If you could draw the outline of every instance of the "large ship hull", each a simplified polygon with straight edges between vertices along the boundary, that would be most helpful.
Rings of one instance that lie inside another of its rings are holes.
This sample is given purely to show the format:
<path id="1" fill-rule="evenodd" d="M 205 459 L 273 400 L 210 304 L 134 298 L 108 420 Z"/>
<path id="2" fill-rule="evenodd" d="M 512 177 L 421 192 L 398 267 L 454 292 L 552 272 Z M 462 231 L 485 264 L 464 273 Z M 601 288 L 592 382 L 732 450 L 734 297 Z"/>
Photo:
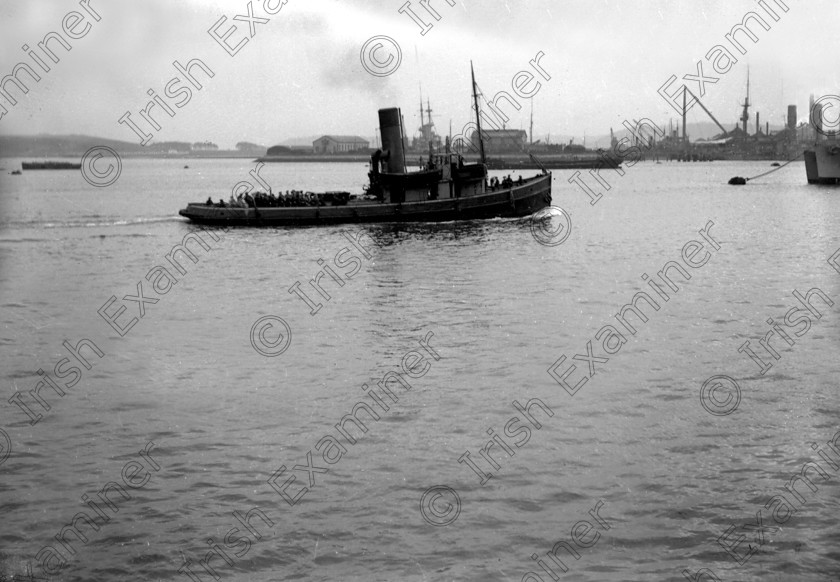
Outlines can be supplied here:
<path id="1" fill-rule="evenodd" d="M 840 184 L 840 144 L 817 144 L 813 149 L 805 150 L 804 155 L 806 168 L 806 172 L 808 183 L 815 184 Z"/>
<path id="2" fill-rule="evenodd" d="M 263 207 L 253 208 L 211 206 L 201 203 L 190 203 L 178 213 L 195 222 L 214 225 L 249 226 L 297 226 L 354 223 L 395 222 L 434 222 L 527 216 L 551 205 L 551 174 L 547 173 L 527 180 L 510 188 L 499 188 L 476 195 L 466 197 L 399 203 L 370 203 L 353 201 L 343 206 Z"/>

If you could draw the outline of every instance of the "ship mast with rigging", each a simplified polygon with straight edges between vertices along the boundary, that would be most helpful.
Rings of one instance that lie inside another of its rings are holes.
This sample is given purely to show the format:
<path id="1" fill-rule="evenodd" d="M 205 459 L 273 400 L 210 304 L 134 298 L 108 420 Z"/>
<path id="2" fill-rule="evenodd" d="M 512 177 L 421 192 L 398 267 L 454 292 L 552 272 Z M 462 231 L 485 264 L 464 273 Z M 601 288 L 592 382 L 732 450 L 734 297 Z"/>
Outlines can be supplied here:
<path id="1" fill-rule="evenodd" d="M 476 113 L 476 119 L 477 127 L 480 149 L 481 163 L 486 164 L 485 152 L 480 120 L 480 115 L 474 71 L 472 60 L 471 63 L 471 72 L 473 91 L 473 95 Z"/>
<path id="2" fill-rule="evenodd" d="M 749 101 L 750 81 L 749 76 L 749 67 L 746 73 L 748 73 L 747 80 L 747 92 L 745 100 L 743 104 L 743 110 L 742 115 L 740 119 L 742 123 L 742 127 L 744 134 L 744 138 L 748 137 L 747 128 L 747 124 L 750 120 L 749 113 L 750 102 Z"/>

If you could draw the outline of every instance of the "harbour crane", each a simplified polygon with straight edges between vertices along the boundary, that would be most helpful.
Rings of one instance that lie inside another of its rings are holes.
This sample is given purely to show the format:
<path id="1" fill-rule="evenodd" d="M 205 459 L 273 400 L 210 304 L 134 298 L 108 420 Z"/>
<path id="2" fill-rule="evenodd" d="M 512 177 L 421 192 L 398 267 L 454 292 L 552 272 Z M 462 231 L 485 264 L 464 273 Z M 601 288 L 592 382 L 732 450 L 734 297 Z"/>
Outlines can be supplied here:
<path id="1" fill-rule="evenodd" d="M 695 95 L 685 86 L 683 86 L 685 92 L 692 96 L 700 106 L 718 127 L 720 128 L 724 135 L 724 137 L 728 136 L 728 132 L 722 125 L 714 116 L 702 103 L 699 98 Z M 687 113 L 684 107 L 683 115 L 684 119 L 684 128 L 685 126 L 685 117 Z"/>

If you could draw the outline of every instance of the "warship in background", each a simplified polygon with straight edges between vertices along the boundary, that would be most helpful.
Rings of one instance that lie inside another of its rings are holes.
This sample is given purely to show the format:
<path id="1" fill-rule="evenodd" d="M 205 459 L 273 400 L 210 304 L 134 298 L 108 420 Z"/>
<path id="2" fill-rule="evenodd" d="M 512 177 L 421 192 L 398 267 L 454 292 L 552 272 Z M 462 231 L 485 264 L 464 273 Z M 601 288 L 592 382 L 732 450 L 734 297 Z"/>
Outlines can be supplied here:
<path id="1" fill-rule="evenodd" d="M 840 184 L 840 144 L 835 139 L 830 142 L 822 143 L 817 143 L 810 149 L 806 149 L 804 153 L 806 166 L 806 175 L 809 184 L 831 184 L 836 185 Z"/>
<path id="2" fill-rule="evenodd" d="M 683 87 L 683 111 L 681 136 L 679 129 L 672 125 L 664 138 L 660 140 L 646 156 L 672 161 L 756 160 L 789 160 L 802 155 L 803 150 L 815 141 L 816 132 L 810 123 L 797 123 L 797 104 L 788 105 L 785 125 L 781 130 L 771 131 L 768 121 L 762 128 L 760 112 L 756 111 L 754 117 L 755 122 L 754 133 L 750 133 L 750 122 L 753 118 L 750 114 L 750 108 L 755 106 L 750 99 L 750 80 L 748 71 L 745 100 L 740 104 L 741 113 L 734 128 L 728 131 L 721 123 L 687 87 Z M 686 116 L 691 107 L 684 107 L 690 99 L 695 99 L 696 103 L 720 129 L 720 133 L 710 139 L 691 141 L 686 131 Z"/>
<path id="3" fill-rule="evenodd" d="M 424 109 L 421 95 L 420 102 L 420 108 L 421 124 L 418 130 L 419 135 L 415 135 L 412 139 L 411 143 L 407 148 L 407 153 L 414 154 L 422 154 L 431 150 L 435 152 L 441 152 L 444 146 L 442 137 L 437 134 L 432 117 L 432 111 L 428 97 L 425 111 Z"/>
<path id="4" fill-rule="evenodd" d="M 824 117 L 823 113 L 824 107 L 822 103 L 814 103 L 812 95 L 810 114 L 810 125 L 814 130 L 814 142 L 812 146 L 805 149 L 804 153 L 807 181 L 811 184 L 840 184 L 840 142 L 836 126 L 830 129 L 823 124 Z"/>

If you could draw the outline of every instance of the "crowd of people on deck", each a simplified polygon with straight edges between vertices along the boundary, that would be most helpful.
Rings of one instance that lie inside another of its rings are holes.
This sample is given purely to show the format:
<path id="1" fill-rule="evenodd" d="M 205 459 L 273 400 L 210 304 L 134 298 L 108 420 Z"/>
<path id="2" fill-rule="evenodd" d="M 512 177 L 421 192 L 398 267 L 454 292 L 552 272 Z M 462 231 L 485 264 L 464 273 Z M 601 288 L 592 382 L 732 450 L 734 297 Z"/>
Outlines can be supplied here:
<path id="1" fill-rule="evenodd" d="M 276 195 L 272 192 L 267 193 L 258 191 L 253 194 L 249 193 L 240 193 L 235 198 L 232 193 L 227 203 L 221 199 L 215 204 L 210 196 L 206 202 L 206 206 L 238 208 L 271 207 L 297 207 L 335 205 L 345 205 L 349 200 L 350 196 L 348 192 L 339 192 L 317 193 L 294 190 L 287 190 L 284 195 L 282 191 Z"/>
<path id="2" fill-rule="evenodd" d="M 222 199 L 215 203 L 209 196 L 204 205 L 222 208 L 295 207 L 338 205 L 347 205 L 351 195 L 347 192 L 335 192 L 319 193 L 297 190 L 287 190 L 284 195 L 282 191 L 276 195 L 272 192 L 267 193 L 260 191 L 251 194 L 250 192 L 239 193 L 235 198 L 232 193 L 227 203 Z M 501 180 L 497 177 L 492 177 L 486 185 L 490 191 L 501 188 L 506 189 L 525 183 L 521 175 L 514 181 L 509 174 Z"/>
<path id="3" fill-rule="evenodd" d="M 500 188 L 506 189 L 514 186 L 515 185 L 520 185 L 524 183 L 522 176 L 520 175 L 516 181 L 513 180 L 509 174 L 500 181 L 497 177 L 491 178 L 489 184 L 489 189 L 494 190 Z"/>

